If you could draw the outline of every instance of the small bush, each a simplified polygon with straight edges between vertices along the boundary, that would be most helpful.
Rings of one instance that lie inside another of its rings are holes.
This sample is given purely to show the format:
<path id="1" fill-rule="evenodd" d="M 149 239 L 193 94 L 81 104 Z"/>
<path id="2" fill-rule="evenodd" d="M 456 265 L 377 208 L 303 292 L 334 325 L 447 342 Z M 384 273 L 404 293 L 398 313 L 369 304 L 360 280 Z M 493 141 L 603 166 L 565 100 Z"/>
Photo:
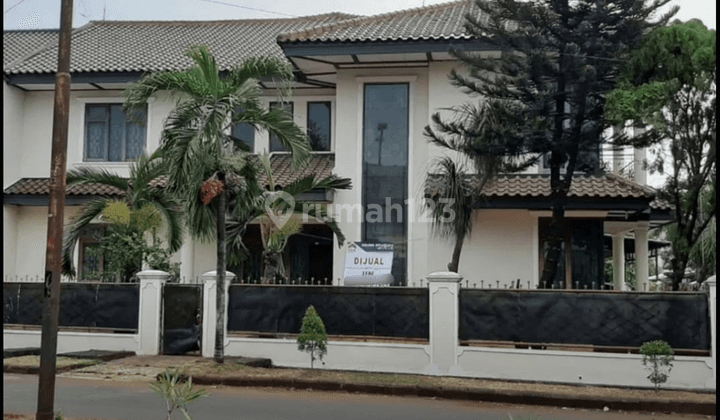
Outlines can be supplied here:
<path id="1" fill-rule="evenodd" d="M 314 360 L 317 358 L 322 361 L 323 356 L 327 353 L 326 345 L 327 341 L 327 334 L 322 320 L 312 305 L 310 305 L 307 310 L 302 320 L 301 330 L 297 340 L 298 346 L 298 350 L 310 352 L 311 360 L 311 368 L 314 368 Z"/>
<path id="2" fill-rule="evenodd" d="M 665 383 L 669 377 L 669 373 L 672 367 L 672 362 L 674 359 L 674 351 L 668 343 L 662 340 L 656 340 L 643 343 L 639 350 L 643 357 L 642 363 L 650 373 L 648 378 L 655 386 L 656 392 L 659 388 L 660 384 Z"/>
<path id="3" fill-rule="evenodd" d="M 159 375 L 157 382 L 150 384 L 150 388 L 161 396 L 166 401 L 168 413 L 167 420 L 171 420 L 171 415 L 175 408 L 180 409 L 186 420 L 193 420 L 187 409 L 187 404 L 197 399 L 210 395 L 206 390 L 193 390 L 192 377 L 188 377 L 184 385 L 179 384 L 185 375 L 181 375 L 178 371 L 168 367 L 166 371 Z"/>

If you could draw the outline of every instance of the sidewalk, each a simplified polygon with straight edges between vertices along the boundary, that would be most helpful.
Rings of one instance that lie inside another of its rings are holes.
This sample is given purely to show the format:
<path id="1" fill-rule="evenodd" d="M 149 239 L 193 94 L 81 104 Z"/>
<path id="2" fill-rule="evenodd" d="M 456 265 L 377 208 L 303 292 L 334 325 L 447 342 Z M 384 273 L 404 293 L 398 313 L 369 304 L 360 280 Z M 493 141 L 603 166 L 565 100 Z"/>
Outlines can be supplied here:
<path id="1" fill-rule="evenodd" d="M 662 389 L 657 392 L 651 389 L 622 388 L 492 380 L 431 376 L 325 370 L 321 368 L 305 369 L 252 367 L 242 363 L 263 364 L 264 360 L 227 357 L 224 365 L 216 365 L 212 360 L 196 356 L 132 356 L 78 368 L 58 375 L 64 377 L 119 381 L 151 381 L 168 367 L 174 367 L 191 375 L 195 384 L 256 387 L 272 387 L 352 392 L 405 396 L 417 396 L 505 403 L 595 409 L 606 409 L 628 411 L 666 412 L 709 415 L 716 416 L 716 393 Z M 13 369 L 13 359 L 4 359 L 5 371 L 18 372 L 17 368 Z M 24 356 L 18 359 L 36 356 Z"/>

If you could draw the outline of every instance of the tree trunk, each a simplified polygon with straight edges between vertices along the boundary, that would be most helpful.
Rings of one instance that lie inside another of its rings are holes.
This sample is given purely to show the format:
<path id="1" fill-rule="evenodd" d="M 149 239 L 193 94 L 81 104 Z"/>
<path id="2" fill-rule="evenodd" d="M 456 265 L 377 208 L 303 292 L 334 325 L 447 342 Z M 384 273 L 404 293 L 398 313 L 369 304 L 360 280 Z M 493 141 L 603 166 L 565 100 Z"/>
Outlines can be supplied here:
<path id="1" fill-rule="evenodd" d="M 217 198 L 217 213 L 216 218 L 217 240 L 217 266 L 216 270 L 217 280 L 216 309 L 217 316 L 216 321 L 216 327 L 214 357 L 215 362 L 220 364 L 224 363 L 224 334 L 225 312 L 225 302 L 226 263 L 225 217 L 226 205 L 226 193 L 224 190 Z M 224 173 L 219 174 L 220 181 L 225 182 Z"/>
<path id="2" fill-rule="evenodd" d="M 451 261 L 448 265 L 448 270 L 451 272 L 458 273 L 459 265 L 459 261 L 463 245 L 464 238 L 457 238 L 455 244 Z"/>
<path id="3" fill-rule="evenodd" d="M 279 280 L 284 280 L 285 276 L 283 270 L 282 257 L 282 253 L 276 252 L 264 252 L 264 266 L 262 284 L 272 284 L 279 283 Z"/>

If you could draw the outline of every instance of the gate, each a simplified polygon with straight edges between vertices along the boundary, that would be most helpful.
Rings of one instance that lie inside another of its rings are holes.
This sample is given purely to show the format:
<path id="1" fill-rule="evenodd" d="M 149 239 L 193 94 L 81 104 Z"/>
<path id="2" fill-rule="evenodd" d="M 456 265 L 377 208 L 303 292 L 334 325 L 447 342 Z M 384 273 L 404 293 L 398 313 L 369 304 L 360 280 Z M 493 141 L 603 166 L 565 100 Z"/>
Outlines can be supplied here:
<path id="1" fill-rule="evenodd" d="M 203 286 L 194 284 L 165 284 L 163 288 L 163 309 L 162 350 L 162 354 L 173 355 L 178 355 L 201 350 L 201 343 L 202 335 L 201 331 L 202 319 Z"/>

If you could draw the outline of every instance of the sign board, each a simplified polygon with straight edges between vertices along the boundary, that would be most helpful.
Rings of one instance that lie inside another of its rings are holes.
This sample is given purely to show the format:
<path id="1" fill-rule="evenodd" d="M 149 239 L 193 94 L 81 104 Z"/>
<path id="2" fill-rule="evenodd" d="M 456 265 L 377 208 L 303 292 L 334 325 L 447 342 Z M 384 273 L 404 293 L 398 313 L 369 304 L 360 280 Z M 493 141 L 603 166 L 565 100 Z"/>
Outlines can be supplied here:
<path id="1" fill-rule="evenodd" d="M 349 243 L 345 262 L 344 277 L 344 285 L 361 286 L 378 285 L 390 285 L 393 280 L 391 273 L 394 251 L 394 244 L 388 243 L 374 243 L 352 242 Z"/>

